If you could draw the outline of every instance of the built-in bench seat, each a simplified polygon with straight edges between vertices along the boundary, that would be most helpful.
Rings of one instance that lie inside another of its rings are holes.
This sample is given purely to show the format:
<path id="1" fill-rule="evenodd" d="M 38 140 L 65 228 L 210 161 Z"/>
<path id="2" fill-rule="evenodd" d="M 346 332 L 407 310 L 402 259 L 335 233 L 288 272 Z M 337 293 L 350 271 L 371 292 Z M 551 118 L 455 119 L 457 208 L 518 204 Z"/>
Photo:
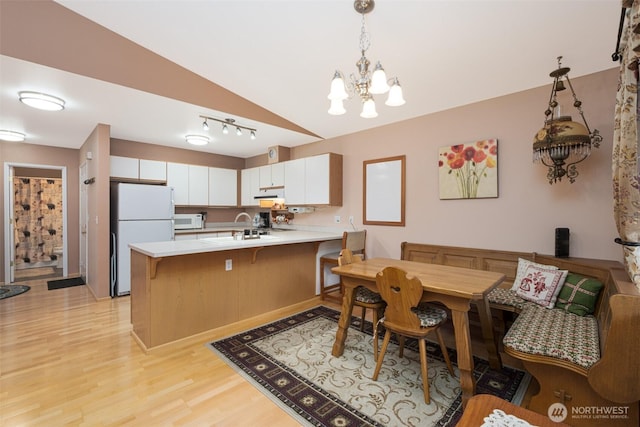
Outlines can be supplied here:
<path id="1" fill-rule="evenodd" d="M 505 312 L 515 317 L 502 340 L 504 351 L 511 356 L 521 360 L 525 368 L 537 381 L 540 390 L 531 400 L 528 408 L 545 415 L 552 404 L 561 402 L 568 409 L 566 423 L 576 426 L 608 425 L 617 426 L 639 426 L 640 377 L 640 341 L 637 337 L 637 329 L 640 324 L 640 291 L 631 283 L 623 265 L 614 261 L 574 258 L 560 258 L 538 254 L 411 243 L 403 242 L 402 247 L 402 259 L 501 272 L 506 276 L 505 282 L 491 292 L 487 298 L 495 318 L 500 319 Z M 599 280 L 604 286 L 600 293 L 593 315 L 580 316 L 557 308 L 550 309 L 522 299 L 511 288 L 516 275 L 519 257 Z"/>

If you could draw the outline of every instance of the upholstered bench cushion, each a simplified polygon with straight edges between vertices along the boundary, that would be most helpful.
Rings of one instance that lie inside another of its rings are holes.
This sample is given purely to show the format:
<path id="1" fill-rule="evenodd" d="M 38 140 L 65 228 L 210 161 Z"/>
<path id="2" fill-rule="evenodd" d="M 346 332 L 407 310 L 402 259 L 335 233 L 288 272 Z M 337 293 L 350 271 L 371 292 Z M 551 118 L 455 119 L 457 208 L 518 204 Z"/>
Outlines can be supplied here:
<path id="1" fill-rule="evenodd" d="M 382 299 L 379 293 L 374 292 L 363 286 L 360 286 L 356 288 L 355 300 L 359 302 L 371 304 L 382 302 Z"/>
<path id="2" fill-rule="evenodd" d="M 513 307 L 518 309 L 522 309 L 528 302 L 524 299 L 517 295 L 516 291 L 509 289 L 499 287 L 494 289 L 488 294 L 487 298 L 490 303 L 503 305 Z"/>
<path id="3" fill-rule="evenodd" d="M 413 308 L 412 311 L 417 314 L 419 319 L 421 323 L 421 327 L 432 327 L 437 325 L 447 320 L 447 315 L 446 311 L 440 308 L 425 304 L 421 304 L 418 308 Z"/>
<path id="4" fill-rule="evenodd" d="M 520 352 L 551 357 L 567 361 L 587 369 L 600 359 L 599 331 L 596 318 L 592 316 L 580 316 L 557 309 L 548 309 L 531 304 L 524 306 L 520 314 L 502 340 L 504 345 Z"/>

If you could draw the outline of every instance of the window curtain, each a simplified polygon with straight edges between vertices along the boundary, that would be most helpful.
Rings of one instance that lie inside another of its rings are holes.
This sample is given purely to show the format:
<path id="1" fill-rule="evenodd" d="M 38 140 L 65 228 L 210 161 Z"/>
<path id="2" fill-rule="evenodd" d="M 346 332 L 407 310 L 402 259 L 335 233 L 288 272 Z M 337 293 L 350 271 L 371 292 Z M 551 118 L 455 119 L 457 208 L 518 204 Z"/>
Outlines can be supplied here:
<path id="1" fill-rule="evenodd" d="M 626 15 L 621 36 L 619 51 L 621 55 L 619 86 L 616 100 L 612 165 L 614 205 L 614 216 L 619 236 L 616 242 L 623 244 L 624 262 L 630 277 L 636 286 L 640 289 L 640 182 L 638 155 L 638 62 L 640 54 L 640 10 L 638 0 L 622 0 L 622 7 L 626 8 Z"/>

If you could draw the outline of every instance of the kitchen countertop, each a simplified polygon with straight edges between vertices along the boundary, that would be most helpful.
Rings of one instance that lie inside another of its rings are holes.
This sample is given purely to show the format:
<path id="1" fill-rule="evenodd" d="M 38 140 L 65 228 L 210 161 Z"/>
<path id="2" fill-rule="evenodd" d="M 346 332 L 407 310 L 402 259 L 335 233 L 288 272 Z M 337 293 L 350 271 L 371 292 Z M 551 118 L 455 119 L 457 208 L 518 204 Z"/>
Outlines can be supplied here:
<path id="1" fill-rule="evenodd" d="M 311 242 L 318 242 L 342 239 L 342 231 L 316 231 L 294 230 L 278 231 L 274 230 L 270 235 L 261 235 L 259 239 L 236 240 L 232 237 L 214 237 L 195 240 L 184 240 L 144 243 L 129 244 L 130 248 L 148 256 L 154 258 L 183 255 L 208 252 L 271 246 Z"/>

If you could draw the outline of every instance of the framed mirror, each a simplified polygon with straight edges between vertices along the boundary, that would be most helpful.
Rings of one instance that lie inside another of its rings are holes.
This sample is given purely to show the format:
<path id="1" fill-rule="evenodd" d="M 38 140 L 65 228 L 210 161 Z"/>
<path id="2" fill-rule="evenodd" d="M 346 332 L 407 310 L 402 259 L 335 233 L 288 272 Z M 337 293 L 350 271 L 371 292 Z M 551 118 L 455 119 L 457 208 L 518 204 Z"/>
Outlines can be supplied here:
<path id="1" fill-rule="evenodd" d="M 363 161 L 363 224 L 368 225 L 405 226 L 405 195 L 406 155 Z"/>

